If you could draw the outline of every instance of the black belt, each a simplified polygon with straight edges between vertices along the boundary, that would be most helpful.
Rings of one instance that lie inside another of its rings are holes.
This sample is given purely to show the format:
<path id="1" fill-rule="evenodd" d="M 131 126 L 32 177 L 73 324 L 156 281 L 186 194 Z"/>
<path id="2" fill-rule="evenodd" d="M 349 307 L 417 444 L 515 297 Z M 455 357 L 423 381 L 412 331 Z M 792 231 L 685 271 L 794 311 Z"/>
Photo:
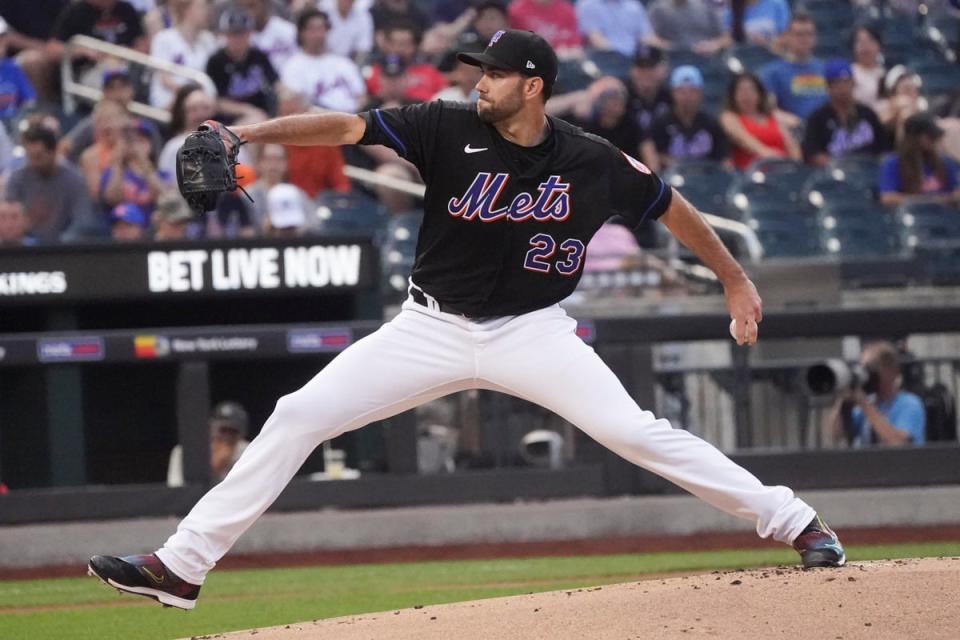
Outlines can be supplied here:
<path id="1" fill-rule="evenodd" d="M 409 293 L 412 300 L 418 304 L 428 308 L 432 308 L 427 297 L 423 291 L 415 287 L 409 287 Z M 472 317 L 467 314 L 465 314 L 453 308 L 449 305 L 434 299 L 436 303 L 436 308 L 441 312 L 468 317 Z"/>

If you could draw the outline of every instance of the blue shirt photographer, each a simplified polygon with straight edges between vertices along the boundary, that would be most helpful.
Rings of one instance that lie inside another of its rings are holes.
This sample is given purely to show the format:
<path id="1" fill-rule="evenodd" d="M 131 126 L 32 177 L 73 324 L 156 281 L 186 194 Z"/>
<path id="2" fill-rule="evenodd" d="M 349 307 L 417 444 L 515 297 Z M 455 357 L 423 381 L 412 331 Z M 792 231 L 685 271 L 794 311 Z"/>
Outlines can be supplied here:
<path id="1" fill-rule="evenodd" d="M 925 443 L 925 433 L 926 421 L 924 405 L 920 398 L 915 394 L 901 390 L 888 401 L 876 403 L 876 407 L 885 418 L 896 428 L 910 435 L 910 444 L 917 445 Z M 878 440 L 874 435 L 870 423 L 866 420 L 860 406 L 852 409 L 852 417 L 855 435 L 852 443 L 853 447 L 863 447 L 876 444 Z"/>

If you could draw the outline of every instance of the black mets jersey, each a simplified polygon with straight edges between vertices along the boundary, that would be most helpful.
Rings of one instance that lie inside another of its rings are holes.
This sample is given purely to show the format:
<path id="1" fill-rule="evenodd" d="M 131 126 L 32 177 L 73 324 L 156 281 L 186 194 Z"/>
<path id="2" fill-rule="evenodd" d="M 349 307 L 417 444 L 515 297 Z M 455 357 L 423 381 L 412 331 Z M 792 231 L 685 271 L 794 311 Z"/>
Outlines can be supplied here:
<path id="1" fill-rule="evenodd" d="M 412 277 L 414 283 L 451 310 L 473 317 L 516 315 L 558 303 L 573 292 L 580 277 L 589 240 L 606 220 L 617 213 L 633 225 L 663 215 L 671 201 L 671 188 L 638 161 L 626 155 L 604 140 L 559 119 L 549 118 L 550 132 L 544 142 L 532 148 L 516 145 L 503 138 L 493 126 L 480 120 L 474 105 L 435 101 L 393 109 L 373 110 L 360 114 L 366 120 L 366 130 L 359 144 L 380 144 L 391 148 L 417 167 L 426 185 L 423 224 L 420 231 Z"/>

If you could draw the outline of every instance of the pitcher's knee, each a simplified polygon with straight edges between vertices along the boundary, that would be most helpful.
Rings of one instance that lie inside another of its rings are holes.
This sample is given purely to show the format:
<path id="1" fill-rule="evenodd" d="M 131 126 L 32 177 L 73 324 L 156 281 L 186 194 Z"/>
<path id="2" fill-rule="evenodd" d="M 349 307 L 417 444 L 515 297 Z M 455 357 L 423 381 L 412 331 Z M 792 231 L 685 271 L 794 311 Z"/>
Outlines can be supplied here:
<path id="1" fill-rule="evenodd" d="M 295 392 L 279 398 L 273 412 L 264 425 L 264 431 L 278 429 L 300 433 L 306 433 L 325 429 L 323 416 L 322 403 L 318 403 L 316 398 L 309 398 L 299 392 Z"/>

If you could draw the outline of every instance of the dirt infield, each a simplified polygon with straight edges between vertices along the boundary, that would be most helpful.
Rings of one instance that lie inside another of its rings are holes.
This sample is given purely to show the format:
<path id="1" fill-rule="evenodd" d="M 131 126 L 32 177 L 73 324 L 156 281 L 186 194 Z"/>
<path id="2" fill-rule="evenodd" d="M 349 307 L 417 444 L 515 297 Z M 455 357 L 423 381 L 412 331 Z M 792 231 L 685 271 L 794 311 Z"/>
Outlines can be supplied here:
<path id="1" fill-rule="evenodd" d="M 515 640 L 598 640 L 718 638 L 810 638 L 834 640 L 955 639 L 960 628 L 960 558 L 932 558 L 924 559 L 853 563 L 844 568 L 806 571 L 785 567 L 744 571 L 726 571 L 617 585 L 457 603 L 309 622 L 205 637 L 228 640 L 308 640 L 334 638 L 341 640 Z"/>

